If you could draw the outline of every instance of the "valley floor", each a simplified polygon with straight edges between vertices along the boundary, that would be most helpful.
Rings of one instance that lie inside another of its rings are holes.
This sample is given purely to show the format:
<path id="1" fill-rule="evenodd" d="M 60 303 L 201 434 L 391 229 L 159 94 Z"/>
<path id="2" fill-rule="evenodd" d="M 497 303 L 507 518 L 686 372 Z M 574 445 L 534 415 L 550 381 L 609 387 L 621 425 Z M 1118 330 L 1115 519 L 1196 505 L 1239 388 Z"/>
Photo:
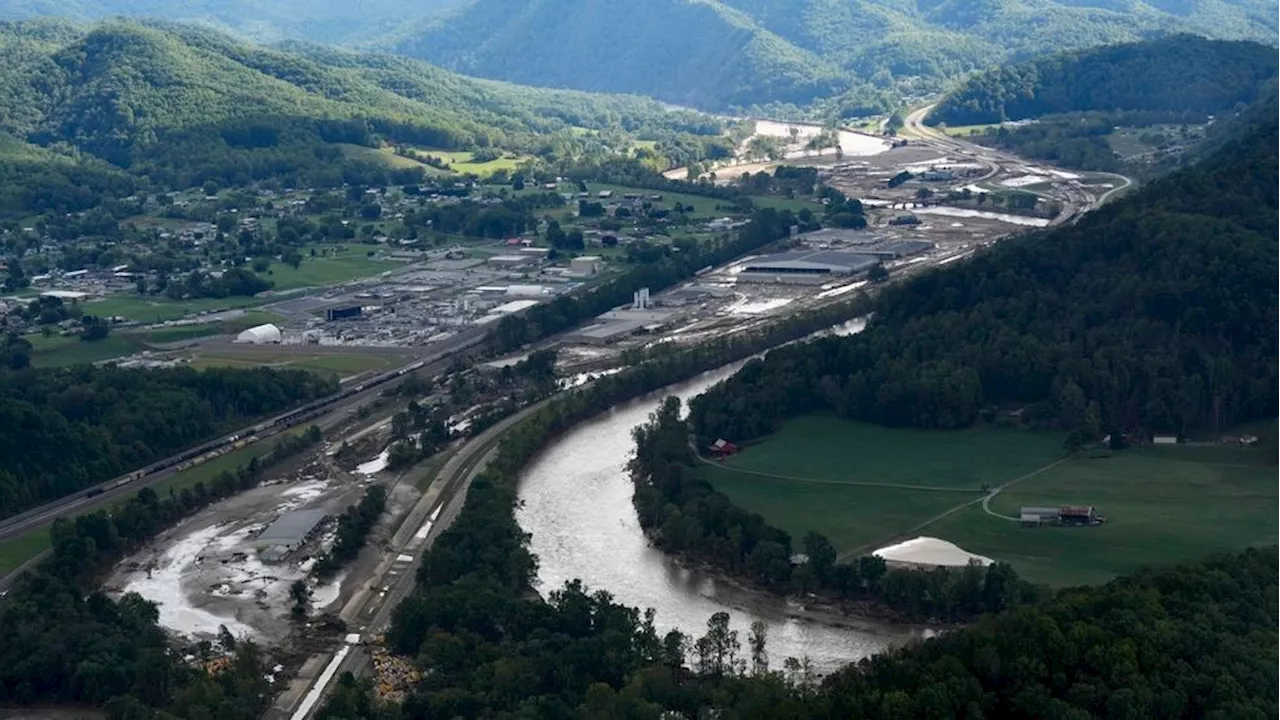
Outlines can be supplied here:
<path id="1" fill-rule="evenodd" d="M 756 512 L 797 539 L 812 529 L 827 535 L 843 556 L 869 551 L 918 534 L 951 541 L 965 550 L 1009 563 L 1026 579 L 1055 586 L 1100 583 L 1143 566 L 1192 560 L 1214 552 L 1274 543 L 1276 498 L 1275 423 L 1255 432 L 1265 440 L 1254 449 L 1207 444 L 1145 448 L 1063 457 L 1060 434 L 985 427 L 956 431 L 897 430 L 825 417 L 803 417 L 790 422 L 779 432 L 721 463 L 706 461 L 697 472 L 741 507 Z M 1081 528 L 1053 527 L 1024 528 L 1015 520 L 1022 506 L 1053 506 L 1093 505 L 1108 519 L 1102 526 Z M 1007 482 L 1009 486 L 989 498 L 985 512 L 982 499 Z"/>

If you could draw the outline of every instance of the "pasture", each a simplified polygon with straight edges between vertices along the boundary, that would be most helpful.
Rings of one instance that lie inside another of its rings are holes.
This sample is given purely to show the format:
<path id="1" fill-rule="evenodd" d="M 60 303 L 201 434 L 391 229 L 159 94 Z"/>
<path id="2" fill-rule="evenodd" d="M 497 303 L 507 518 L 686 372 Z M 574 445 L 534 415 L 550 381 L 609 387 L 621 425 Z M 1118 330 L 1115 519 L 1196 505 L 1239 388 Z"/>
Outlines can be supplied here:
<path id="1" fill-rule="evenodd" d="M 1214 552 L 1275 543 L 1277 502 L 1275 424 L 1249 431 L 1268 439 L 1260 448 L 1243 448 L 1212 445 L 1134 448 L 1090 457 L 1090 452 L 1064 459 L 1060 434 L 981 426 L 959 431 L 929 431 L 887 428 L 826 417 L 803 417 L 790 422 L 777 434 L 748 446 L 723 462 L 702 461 L 695 472 L 741 507 L 790 532 L 796 542 L 810 529 L 826 534 L 844 558 L 915 536 L 930 536 L 948 540 L 969 551 L 1009 563 L 1026 579 L 1055 586 L 1101 583 L 1142 566 L 1192 560 Z M 1025 529 L 1015 520 L 1022 506 L 1054 506 L 1093 505 L 1109 519 L 1102 526 L 1078 528 L 1049 526 Z M 989 500 L 990 513 L 983 510 L 982 497 L 1008 484 Z"/>
<path id="2" fill-rule="evenodd" d="M 1097 584 L 1147 565 L 1160 565 L 1194 560 L 1210 553 L 1276 543 L 1278 502 L 1274 443 L 1260 449 L 1206 446 L 1144 447 L 1115 452 L 1108 457 L 1077 457 L 998 494 L 989 505 L 994 512 L 1017 517 L 1021 506 L 1094 505 L 1108 520 L 1101 526 L 1080 528 L 1044 526 L 1030 529 L 986 514 L 976 505 L 939 521 L 926 533 L 951 541 L 972 552 L 1010 563 L 1025 579 L 1054 585 Z"/>

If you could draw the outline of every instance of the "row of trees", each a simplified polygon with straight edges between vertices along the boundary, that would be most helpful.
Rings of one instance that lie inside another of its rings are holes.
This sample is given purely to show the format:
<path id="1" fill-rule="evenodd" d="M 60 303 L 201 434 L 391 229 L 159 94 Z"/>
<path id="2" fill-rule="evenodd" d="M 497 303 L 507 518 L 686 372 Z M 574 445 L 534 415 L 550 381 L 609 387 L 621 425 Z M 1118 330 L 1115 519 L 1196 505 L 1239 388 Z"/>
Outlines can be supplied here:
<path id="1" fill-rule="evenodd" d="M 635 291 L 646 287 L 656 292 L 692 276 L 700 269 L 725 262 L 788 236 L 795 219 L 789 211 L 778 211 L 772 208 L 763 208 L 754 213 L 749 223 L 734 236 L 701 244 L 679 253 L 667 253 L 659 259 L 641 265 L 584 293 L 558 296 L 554 301 L 534 307 L 521 316 L 507 316 L 497 324 L 492 334 L 493 342 L 500 351 L 508 351 L 571 328 L 610 309 L 628 302 Z"/>
<path id="2" fill-rule="evenodd" d="M 881 558 L 866 555 L 850 563 L 837 563 L 837 550 L 823 534 L 809 531 L 796 547 L 788 533 L 768 525 L 762 516 L 735 507 L 727 497 L 696 476 L 688 426 L 681 418 L 679 398 L 667 397 L 647 423 L 635 429 L 636 453 L 629 466 L 636 489 L 633 498 L 641 526 L 664 550 L 704 562 L 757 585 L 774 591 L 804 593 L 819 591 L 845 599 L 874 599 L 914 620 L 954 621 L 1035 601 L 1039 591 L 1017 578 L 1010 566 L 1001 564 L 986 569 L 973 565 L 960 570 L 888 570 Z"/>
<path id="3" fill-rule="evenodd" d="M 374 484 L 367 488 L 360 502 L 347 508 L 338 518 L 336 536 L 333 546 L 317 563 L 315 567 L 316 576 L 323 580 L 332 577 L 346 563 L 354 560 L 366 543 L 368 536 L 386 508 L 387 494 L 386 489 L 383 485 Z"/>
<path id="4" fill-rule="evenodd" d="M 252 642 L 225 637 L 222 650 L 233 653 L 231 665 L 213 675 L 186 663 L 159 625 L 156 605 L 131 592 L 114 601 L 95 588 L 100 573 L 162 532 L 203 507 L 257 485 L 268 468 L 321 441 L 321 432 L 314 426 L 301 436 L 282 438 L 269 454 L 254 458 L 234 471 L 225 471 L 208 483 L 200 482 L 162 498 L 149 487 L 114 509 L 56 521 L 51 529 L 52 555 L 35 569 L 21 576 L 0 604 L 0 701 L 7 704 L 62 703 L 103 706 L 111 720 L 167 720 L 173 718 L 221 718 L 243 720 L 259 717 L 271 696 L 269 662 Z"/>
<path id="5" fill-rule="evenodd" d="M 13 431 L 0 434 L 0 515 L 7 516 L 126 473 L 259 418 L 337 391 L 335 380 L 302 371 L 265 369 L 213 369 L 198 371 L 188 368 L 146 370 L 88 366 L 70 368 L 0 369 L 0 425 Z"/>

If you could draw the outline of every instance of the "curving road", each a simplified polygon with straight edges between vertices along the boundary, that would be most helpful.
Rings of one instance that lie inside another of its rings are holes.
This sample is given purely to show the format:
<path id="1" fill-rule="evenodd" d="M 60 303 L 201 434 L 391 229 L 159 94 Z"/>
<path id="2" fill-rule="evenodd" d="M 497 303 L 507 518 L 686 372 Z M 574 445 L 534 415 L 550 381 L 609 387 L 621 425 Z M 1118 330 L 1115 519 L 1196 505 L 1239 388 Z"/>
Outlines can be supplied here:
<path id="1" fill-rule="evenodd" d="M 936 106 L 932 104 L 914 110 L 907 114 L 900 134 L 907 137 L 924 140 L 930 144 L 970 158 L 987 166 L 989 171 L 973 182 L 981 182 L 990 179 L 1007 170 L 1016 172 L 1016 168 L 1026 169 L 1039 166 L 1027 159 L 952 136 L 925 124 L 925 119 Z M 1114 187 L 1099 195 L 1095 195 L 1077 183 L 1067 182 L 1054 183 L 1058 197 L 1063 203 L 1062 212 L 1050 221 L 1049 226 L 1063 225 L 1074 221 L 1087 212 L 1098 208 L 1117 193 L 1126 189 L 1134 183 L 1130 178 L 1114 173 L 1095 173 L 1112 176 L 1123 181 L 1121 185 Z"/>

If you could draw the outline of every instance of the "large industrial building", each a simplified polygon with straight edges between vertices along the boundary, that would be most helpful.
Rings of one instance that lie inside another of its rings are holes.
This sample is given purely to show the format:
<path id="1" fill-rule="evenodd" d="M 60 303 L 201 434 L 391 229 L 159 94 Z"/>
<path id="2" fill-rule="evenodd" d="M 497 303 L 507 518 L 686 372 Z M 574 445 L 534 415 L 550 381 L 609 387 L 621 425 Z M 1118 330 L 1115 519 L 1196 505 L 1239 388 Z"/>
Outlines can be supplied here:
<path id="1" fill-rule="evenodd" d="M 741 281 L 799 283 L 820 283 L 829 281 L 832 276 L 849 276 L 861 274 L 880 263 L 880 258 L 873 255 L 826 250 L 782 253 L 764 256 L 748 261 L 737 278 Z"/>
<path id="2" fill-rule="evenodd" d="M 246 330 L 242 332 L 235 338 L 234 342 L 244 344 L 263 344 L 278 343 L 282 342 L 282 334 L 280 329 L 273 324 L 264 324 Z"/>
<path id="3" fill-rule="evenodd" d="M 265 562 L 276 562 L 282 560 L 290 553 L 296 550 L 313 537 L 326 517 L 324 510 L 298 510 L 283 514 L 263 530 L 256 538 L 256 544 L 263 549 L 260 555 Z"/>
<path id="4" fill-rule="evenodd" d="M 343 319 L 356 318 L 361 317 L 364 307 L 357 305 L 345 306 L 334 307 L 326 309 L 326 320 L 330 322 Z"/>

